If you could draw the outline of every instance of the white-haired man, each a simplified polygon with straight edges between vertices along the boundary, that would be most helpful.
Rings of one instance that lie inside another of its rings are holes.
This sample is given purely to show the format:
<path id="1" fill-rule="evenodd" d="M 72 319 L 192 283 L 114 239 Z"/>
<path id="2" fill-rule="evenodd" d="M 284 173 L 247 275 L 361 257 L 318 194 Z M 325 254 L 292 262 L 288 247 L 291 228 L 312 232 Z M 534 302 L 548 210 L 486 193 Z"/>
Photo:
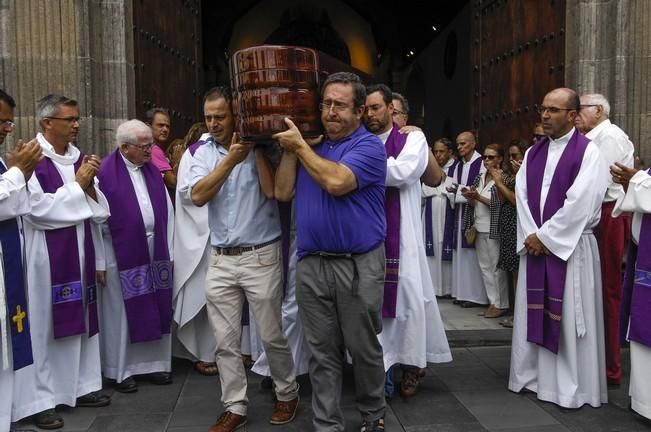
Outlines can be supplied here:
<path id="1" fill-rule="evenodd" d="M 612 181 L 608 171 L 604 170 L 603 175 L 608 176 L 609 182 L 608 188 L 603 200 L 600 223 L 595 231 L 598 243 L 602 273 L 603 295 L 606 342 L 606 363 L 608 383 L 618 385 L 621 381 L 622 371 L 621 367 L 619 327 L 622 292 L 621 272 L 626 240 L 630 234 L 630 215 L 625 213 L 617 217 L 612 217 L 612 212 L 618 199 L 624 196 L 623 186 Z M 581 107 L 575 124 L 599 149 L 608 167 L 617 163 L 632 168 L 634 160 L 634 147 L 625 132 L 609 121 L 610 105 L 607 99 L 602 94 L 587 94 L 580 97 Z"/>
<path id="2" fill-rule="evenodd" d="M 151 129 L 140 120 L 130 120 L 120 125 L 116 132 L 116 150 L 104 159 L 98 175 L 102 191 L 109 203 L 111 214 L 103 229 L 107 271 L 105 288 L 99 291 L 102 314 L 102 368 L 104 376 L 118 382 L 116 390 L 125 393 L 138 390 L 133 375 L 150 374 L 149 378 L 155 384 L 171 384 L 171 343 L 170 330 L 172 315 L 172 249 L 174 216 L 172 205 L 159 172 L 151 162 L 153 141 Z"/>

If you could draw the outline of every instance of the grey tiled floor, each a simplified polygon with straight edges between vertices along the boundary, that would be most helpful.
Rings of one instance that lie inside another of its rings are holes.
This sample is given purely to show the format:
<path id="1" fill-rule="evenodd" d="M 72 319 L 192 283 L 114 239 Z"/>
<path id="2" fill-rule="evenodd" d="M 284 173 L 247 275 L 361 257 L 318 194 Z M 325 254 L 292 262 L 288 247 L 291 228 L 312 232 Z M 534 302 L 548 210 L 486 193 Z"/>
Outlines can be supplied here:
<path id="1" fill-rule="evenodd" d="M 598 409 L 587 407 L 576 410 L 562 409 L 554 405 L 537 401 L 534 394 L 514 394 L 507 390 L 510 346 L 489 346 L 485 347 L 463 347 L 453 349 L 454 362 L 448 364 L 430 365 L 427 376 L 423 379 L 419 394 L 408 400 L 398 397 L 390 401 L 387 412 L 387 432 L 466 431 L 552 432 L 561 431 L 640 431 L 651 430 L 651 426 L 635 417 L 628 409 L 628 376 L 620 387 L 609 389 L 610 403 Z M 219 403 L 219 378 L 199 376 L 187 361 L 174 361 L 174 384 L 167 386 L 154 386 L 145 382 L 139 383 L 139 392 L 131 394 L 114 393 L 109 384 L 105 390 L 113 394 L 112 404 L 105 408 L 64 408 L 60 410 L 65 420 L 64 431 L 152 432 L 157 431 L 184 432 L 205 432 L 221 411 Z M 244 432 L 311 431 L 310 385 L 306 377 L 301 377 L 301 399 L 298 416 L 294 422 L 285 426 L 272 426 L 267 422 L 273 405 L 271 393 L 260 388 L 261 377 L 249 373 L 249 422 Z M 347 371 L 343 390 L 342 405 L 347 423 L 347 431 L 359 431 L 360 420 L 355 408 L 351 373 Z M 628 372 L 628 350 L 623 351 L 623 363 Z M 22 428 L 34 428 L 27 420 L 18 426 Z"/>

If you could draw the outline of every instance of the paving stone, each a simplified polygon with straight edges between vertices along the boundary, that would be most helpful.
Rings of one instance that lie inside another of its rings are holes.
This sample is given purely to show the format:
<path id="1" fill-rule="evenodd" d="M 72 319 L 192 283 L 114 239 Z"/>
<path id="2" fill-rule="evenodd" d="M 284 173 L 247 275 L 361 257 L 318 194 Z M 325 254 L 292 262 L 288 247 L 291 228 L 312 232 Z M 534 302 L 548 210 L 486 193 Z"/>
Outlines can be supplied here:
<path id="1" fill-rule="evenodd" d="M 165 432 L 171 414 L 160 414 L 134 415 L 122 415 L 100 416 L 95 419 L 88 432 Z"/>
<path id="2" fill-rule="evenodd" d="M 431 425 L 411 426 L 406 427 L 405 430 L 407 432 L 434 432 L 432 431 L 441 432 L 482 432 L 486 430 L 482 425 L 476 422 L 471 423 L 442 424 Z"/>
<path id="3" fill-rule="evenodd" d="M 472 423 L 477 421 L 473 415 L 466 409 L 460 401 L 449 392 L 437 393 L 420 392 L 415 396 L 409 399 L 399 398 L 394 398 L 390 404 L 393 411 L 402 425 L 406 427 L 429 425 L 439 425 L 463 423 Z"/>
<path id="4" fill-rule="evenodd" d="M 519 428 L 531 426 L 558 425 L 558 421 L 525 396 L 518 395 L 501 389 L 499 390 L 475 390 L 463 392 L 454 392 L 455 397 L 460 401 L 481 424 L 489 430 L 500 428 Z"/>
<path id="5" fill-rule="evenodd" d="M 477 366 L 443 369 L 434 369 L 434 372 L 451 391 L 485 390 L 492 389 L 501 389 L 506 390 L 507 384 L 504 378 L 499 376 L 491 369 L 483 364 Z"/>

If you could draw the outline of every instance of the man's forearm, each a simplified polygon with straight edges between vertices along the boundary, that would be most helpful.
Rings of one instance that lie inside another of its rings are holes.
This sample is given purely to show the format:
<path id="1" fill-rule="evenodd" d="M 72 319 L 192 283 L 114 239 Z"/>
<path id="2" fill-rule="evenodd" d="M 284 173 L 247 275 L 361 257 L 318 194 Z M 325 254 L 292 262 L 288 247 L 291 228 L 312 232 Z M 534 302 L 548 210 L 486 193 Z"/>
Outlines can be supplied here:
<path id="1" fill-rule="evenodd" d="M 231 163 L 229 159 L 225 158 L 219 163 L 213 171 L 194 185 L 191 196 L 194 204 L 198 206 L 202 206 L 212 199 L 220 190 L 222 186 L 230 174 L 235 165 Z"/>
<path id="2" fill-rule="evenodd" d="M 444 174 L 442 170 L 438 164 L 433 154 L 428 150 L 428 163 L 424 173 L 421 177 L 421 181 L 426 185 L 431 187 L 435 187 L 439 186 L 443 179 Z"/>
<path id="3" fill-rule="evenodd" d="M 337 196 L 344 195 L 356 189 L 357 185 L 356 179 L 352 171 L 343 165 L 336 163 L 320 157 L 307 145 L 299 148 L 296 153 L 302 164 L 312 178 L 324 189 L 332 195 Z"/>
<path id="4" fill-rule="evenodd" d="M 259 148 L 254 150 L 255 151 L 256 163 L 259 179 L 259 183 L 264 194 L 269 199 L 274 199 L 275 178 L 273 169 L 270 162 L 262 149 Z"/>
<path id="5" fill-rule="evenodd" d="M 277 200 L 285 202 L 289 201 L 293 198 L 295 191 L 296 173 L 298 160 L 296 154 L 289 152 L 283 152 L 280 163 L 276 172 L 274 193 Z"/>

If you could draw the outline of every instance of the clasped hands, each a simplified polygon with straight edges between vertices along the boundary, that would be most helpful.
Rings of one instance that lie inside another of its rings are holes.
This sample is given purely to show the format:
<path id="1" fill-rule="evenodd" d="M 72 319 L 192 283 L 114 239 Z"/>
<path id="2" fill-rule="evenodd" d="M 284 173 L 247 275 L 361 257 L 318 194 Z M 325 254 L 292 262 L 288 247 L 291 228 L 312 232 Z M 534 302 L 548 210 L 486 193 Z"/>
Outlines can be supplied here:
<path id="1" fill-rule="evenodd" d="M 536 256 L 545 255 L 551 255 L 551 253 L 540 240 L 534 232 L 527 237 L 523 243 L 526 249 L 528 254 Z"/>

